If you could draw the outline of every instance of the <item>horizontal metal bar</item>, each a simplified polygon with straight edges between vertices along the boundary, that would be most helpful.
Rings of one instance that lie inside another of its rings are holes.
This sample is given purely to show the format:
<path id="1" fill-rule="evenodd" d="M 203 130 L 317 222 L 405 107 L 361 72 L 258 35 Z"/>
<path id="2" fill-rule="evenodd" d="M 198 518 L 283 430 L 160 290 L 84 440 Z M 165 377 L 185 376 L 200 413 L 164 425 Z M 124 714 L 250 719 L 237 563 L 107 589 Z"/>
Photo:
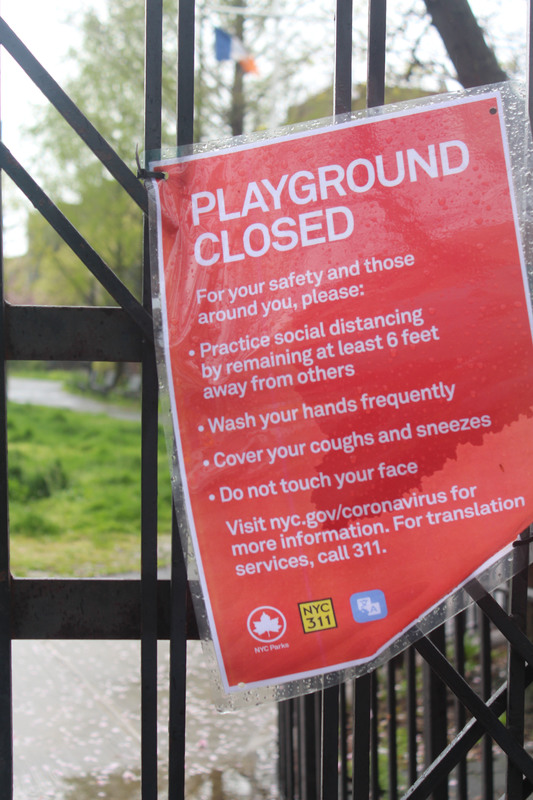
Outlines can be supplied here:
<path id="1" fill-rule="evenodd" d="M 114 299 L 140 327 L 148 340 L 153 340 L 152 320 L 149 314 L 110 268 L 74 227 L 5 146 L 0 141 L 0 165 L 36 208 Z"/>
<path id="2" fill-rule="evenodd" d="M 139 328 L 121 308 L 104 307 L 23 306 L 6 304 L 5 311 L 5 336 L 6 348 L 5 357 L 10 360 L 140 362 L 142 336 Z"/>
<path id="3" fill-rule="evenodd" d="M 147 198 L 145 188 L 113 149 L 38 61 L 4 20 L 0 16 L 0 42 L 12 56 L 36 85 L 97 157 L 103 165 L 132 198 L 143 212 L 147 213 Z"/>
<path id="4" fill-rule="evenodd" d="M 14 578 L 11 583 L 12 593 L 12 639 L 75 639 L 134 640 L 141 638 L 141 581 L 136 579 L 97 578 L 91 579 L 46 579 Z M 170 632 L 170 580 L 159 580 L 157 584 L 158 596 L 158 639 L 168 639 Z M 187 609 L 187 639 L 199 639 L 198 631 L 192 606 L 189 601 Z"/>
<path id="5" fill-rule="evenodd" d="M 527 753 L 516 741 L 505 727 L 477 694 L 471 689 L 463 678 L 454 669 L 437 647 L 427 638 L 423 638 L 415 642 L 414 646 L 431 667 L 447 685 L 458 698 L 470 711 L 513 762 L 529 780 L 533 782 L 533 760 Z"/>

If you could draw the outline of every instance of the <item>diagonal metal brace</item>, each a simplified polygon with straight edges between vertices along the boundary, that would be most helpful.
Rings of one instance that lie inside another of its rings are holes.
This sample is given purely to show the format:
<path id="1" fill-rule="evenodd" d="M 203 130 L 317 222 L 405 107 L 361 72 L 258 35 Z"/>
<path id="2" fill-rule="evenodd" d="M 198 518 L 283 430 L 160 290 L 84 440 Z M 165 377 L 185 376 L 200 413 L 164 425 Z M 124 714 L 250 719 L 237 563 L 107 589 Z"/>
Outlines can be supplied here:
<path id="1" fill-rule="evenodd" d="M 484 726 L 475 718 L 470 720 L 433 763 L 425 770 L 401 798 L 401 800 L 425 800 L 434 790 L 452 771 L 482 737 L 485 733 Z M 504 683 L 487 701 L 487 707 L 498 717 L 505 712 L 507 703 L 507 683 Z M 528 668 L 526 678 L 527 686 L 533 682 L 533 669 Z M 529 794 L 533 788 L 531 783 L 525 778 L 525 786 Z"/>
<path id="2" fill-rule="evenodd" d="M 533 667 L 533 644 L 520 629 L 513 620 L 502 608 L 477 579 L 473 579 L 466 584 L 465 588 L 466 590 L 486 615 L 503 634 L 510 644 L 531 667 Z"/>
<path id="3" fill-rule="evenodd" d="M 414 643 L 414 646 L 435 672 L 457 697 L 470 711 L 516 766 L 533 784 L 533 760 L 517 742 L 493 712 L 485 703 L 471 688 L 462 676 L 457 672 L 446 658 L 434 644 L 428 638 L 423 638 Z"/>
<path id="4" fill-rule="evenodd" d="M 137 180 L 133 173 L 104 138 L 57 83 L 7 24 L 0 16 L 0 42 L 35 84 L 97 157 L 103 165 L 139 206 L 143 212 L 147 213 L 147 196 L 144 188 Z"/>
<path id="5" fill-rule="evenodd" d="M 149 341 L 153 341 L 153 330 L 151 316 L 92 247 L 88 243 L 14 157 L 4 144 L 0 142 L 0 168 L 4 170 L 37 209 L 113 298 L 135 322 Z"/>

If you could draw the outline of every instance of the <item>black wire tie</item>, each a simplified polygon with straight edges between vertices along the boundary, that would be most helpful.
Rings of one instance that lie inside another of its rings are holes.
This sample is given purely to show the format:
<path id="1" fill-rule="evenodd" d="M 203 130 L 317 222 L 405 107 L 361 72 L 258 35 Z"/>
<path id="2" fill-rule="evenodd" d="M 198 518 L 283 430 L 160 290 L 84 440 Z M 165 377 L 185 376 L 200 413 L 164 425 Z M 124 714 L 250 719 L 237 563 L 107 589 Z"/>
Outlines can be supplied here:
<path id="1" fill-rule="evenodd" d="M 518 539 L 513 542 L 513 547 L 519 547 L 517 546 L 527 545 L 533 542 L 533 534 L 531 534 L 527 537 L 522 539 Z"/>
<path id="2" fill-rule="evenodd" d="M 139 149 L 138 144 L 136 146 L 135 155 L 137 166 L 137 178 L 142 180 L 152 178 L 158 180 L 166 180 L 168 177 L 168 173 L 161 171 L 150 171 L 145 169 L 141 167 L 139 155 Z"/>

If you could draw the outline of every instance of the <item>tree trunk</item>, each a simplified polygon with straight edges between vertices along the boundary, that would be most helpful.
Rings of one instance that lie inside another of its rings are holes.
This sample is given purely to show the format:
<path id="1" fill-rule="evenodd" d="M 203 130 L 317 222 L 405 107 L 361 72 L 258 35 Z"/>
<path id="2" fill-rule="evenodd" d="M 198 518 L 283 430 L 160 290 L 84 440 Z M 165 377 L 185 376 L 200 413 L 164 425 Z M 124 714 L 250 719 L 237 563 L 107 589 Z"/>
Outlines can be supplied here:
<path id="1" fill-rule="evenodd" d="M 244 129 L 244 113 L 245 107 L 244 90 L 243 71 L 239 63 L 235 63 L 234 78 L 231 95 L 230 123 L 233 136 L 238 136 L 242 134 Z M 236 17 L 235 24 L 235 34 L 242 42 L 244 27 L 244 13 Z M 246 6 L 245 0 L 239 1 L 240 6 Z"/>
<path id="2" fill-rule="evenodd" d="M 495 54 L 486 42 L 482 30 L 478 24 L 467 0 L 425 0 L 425 4 L 434 24 L 442 39 L 456 70 L 459 82 L 466 88 L 507 80 L 507 75 L 498 64 Z"/>
<path id="3" fill-rule="evenodd" d="M 235 68 L 231 99 L 230 120 L 232 135 L 237 137 L 243 133 L 244 125 L 244 96 L 243 73 L 242 69 L 239 63 L 235 63 Z"/>

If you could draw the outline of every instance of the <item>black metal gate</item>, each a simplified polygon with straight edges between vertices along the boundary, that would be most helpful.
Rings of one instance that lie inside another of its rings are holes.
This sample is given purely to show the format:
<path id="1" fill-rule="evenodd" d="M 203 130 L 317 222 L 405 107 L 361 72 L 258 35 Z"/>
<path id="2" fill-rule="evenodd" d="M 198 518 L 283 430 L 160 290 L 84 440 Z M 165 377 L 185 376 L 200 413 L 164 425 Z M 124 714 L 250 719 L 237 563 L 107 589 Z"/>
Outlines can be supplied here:
<path id="1" fill-rule="evenodd" d="M 474 584 L 470 588 L 480 616 L 466 612 L 375 673 L 349 684 L 280 704 L 279 713 L 279 796 L 301 800 L 380 797 L 491 798 L 503 793 L 516 800 L 533 792 L 533 760 L 524 746 L 526 690 L 533 676 L 533 647 L 526 635 L 528 539 L 516 548 L 518 575 L 496 600 Z M 12 639 L 138 639 L 141 643 L 142 729 L 142 800 L 157 799 L 157 641 L 169 638 L 171 657 L 169 724 L 169 799 L 184 797 L 186 639 L 196 638 L 196 625 L 187 600 L 186 575 L 174 522 L 171 581 L 157 580 L 157 382 L 152 333 L 147 231 L 145 226 L 143 302 L 139 303 L 56 207 L 3 143 L 0 147 L 0 166 L 115 299 L 116 308 L 13 306 L 2 301 L 0 327 L 2 334 L 2 385 L 6 385 L 5 360 L 140 362 L 142 369 L 141 580 L 87 579 L 21 579 L 10 576 L 6 414 L 5 391 L 1 393 L 0 652 L 0 794 L 7 800 L 12 797 L 13 771 L 12 710 Z M 147 212 L 144 187 L 4 22 L 0 20 L 0 41 L 140 208 L 139 214 Z M 161 132 L 162 0 L 146 0 L 145 95 L 145 149 L 159 148 Z M 193 141 L 195 0 L 181 0 L 178 17 L 177 142 L 182 145 Z M 337 0 L 334 102 L 335 113 L 350 111 L 352 79 L 352 1 Z M 374 106 L 384 103 L 386 20 L 386 0 L 369 0 L 367 105 Z M 496 687 L 491 650 L 497 639 L 498 631 L 508 651 L 505 674 Z M 474 679 L 473 690 L 464 676 Z"/>

